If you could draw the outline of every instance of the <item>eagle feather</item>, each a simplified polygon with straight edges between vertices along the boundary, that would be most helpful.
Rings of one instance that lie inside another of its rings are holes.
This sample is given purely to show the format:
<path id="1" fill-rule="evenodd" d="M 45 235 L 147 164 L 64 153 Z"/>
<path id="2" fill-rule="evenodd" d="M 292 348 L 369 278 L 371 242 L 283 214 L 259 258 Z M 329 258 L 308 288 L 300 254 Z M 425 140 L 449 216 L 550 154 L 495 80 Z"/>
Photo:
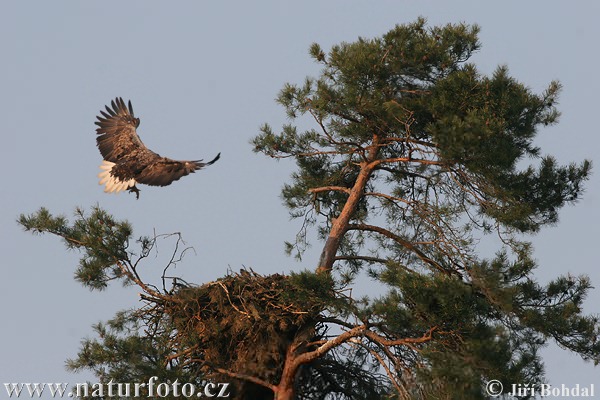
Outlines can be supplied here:
<path id="1" fill-rule="evenodd" d="M 102 171 L 99 175 L 101 185 L 105 185 L 105 192 L 119 192 L 127 189 L 139 195 L 139 189 L 135 188 L 136 183 L 154 186 L 166 186 L 177 180 L 217 161 L 220 157 L 220 153 L 211 161 L 205 163 L 201 160 L 185 161 L 179 161 L 163 157 L 147 148 L 143 143 L 138 135 L 136 130 L 140 123 L 140 119 L 135 117 L 130 100 L 127 105 L 120 96 L 111 102 L 111 107 L 105 106 L 106 111 L 101 110 L 96 122 L 97 145 L 104 160 L 100 167 Z"/>

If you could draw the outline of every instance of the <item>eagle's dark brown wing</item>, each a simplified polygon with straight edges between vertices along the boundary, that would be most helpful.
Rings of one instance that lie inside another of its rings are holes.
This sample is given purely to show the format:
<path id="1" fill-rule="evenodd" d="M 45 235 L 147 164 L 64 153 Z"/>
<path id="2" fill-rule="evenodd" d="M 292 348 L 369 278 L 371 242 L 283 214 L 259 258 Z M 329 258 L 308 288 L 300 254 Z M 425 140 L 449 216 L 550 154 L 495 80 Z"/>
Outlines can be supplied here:
<path id="1" fill-rule="evenodd" d="M 204 167 L 212 164 L 220 158 L 220 153 L 212 160 L 205 163 L 201 160 L 193 161 L 178 161 L 165 158 L 161 158 L 150 164 L 135 176 L 135 180 L 140 183 L 155 186 L 166 186 L 179 179 Z"/>
<path id="2" fill-rule="evenodd" d="M 97 127 L 97 145 L 104 159 L 101 166 L 102 172 L 98 175 L 100 179 L 100 184 L 105 185 L 105 192 L 118 192 L 127 189 L 137 191 L 134 184 L 138 183 L 156 186 L 166 186 L 182 177 L 213 163 L 219 159 L 220 153 L 210 162 L 205 163 L 201 160 L 193 161 L 178 161 L 163 157 L 147 148 L 142 142 L 137 134 L 136 129 L 139 125 L 139 119 L 135 117 L 130 100 L 127 106 L 121 97 L 111 102 L 111 107 L 106 106 L 106 112 L 102 111 L 96 122 Z"/>
<path id="3" fill-rule="evenodd" d="M 145 150 L 149 151 L 140 139 L 135 130 L 139 125 L 139 119 L 134 116 L 132 106 L 130 100 L 127 107 L 122 98 L 117 98 L 111 102 L 112 107 L 105 106 L 106 112 L 100 110 L 101 116 L 97 116 L 97 121 L 94 123 L 99 127 L 96 129 L 97 137 L 97 145 L 104 159 L 111 162 L 118 162 L 127 156 Z"/>

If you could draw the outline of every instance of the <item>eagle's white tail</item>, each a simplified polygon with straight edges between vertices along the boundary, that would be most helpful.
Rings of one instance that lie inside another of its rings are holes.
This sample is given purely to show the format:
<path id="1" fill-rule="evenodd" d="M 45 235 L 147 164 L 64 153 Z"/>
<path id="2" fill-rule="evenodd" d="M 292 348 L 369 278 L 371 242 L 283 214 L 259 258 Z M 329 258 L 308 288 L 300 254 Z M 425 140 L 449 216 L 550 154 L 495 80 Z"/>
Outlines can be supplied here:
<path id="1" fill-rule="evenodd" d="M 108 161 L 104 160 L 100 166 L 101 171 L 98 175 L 100 185 L 105 185 L 104 192 L 111 193 L 117 193 L 125 190 L 135 185 L 136 181 L 132 179 L 125 181 L 123 181 L 116 177 L 111 174 L 111 171 L 115 164 Z"/>

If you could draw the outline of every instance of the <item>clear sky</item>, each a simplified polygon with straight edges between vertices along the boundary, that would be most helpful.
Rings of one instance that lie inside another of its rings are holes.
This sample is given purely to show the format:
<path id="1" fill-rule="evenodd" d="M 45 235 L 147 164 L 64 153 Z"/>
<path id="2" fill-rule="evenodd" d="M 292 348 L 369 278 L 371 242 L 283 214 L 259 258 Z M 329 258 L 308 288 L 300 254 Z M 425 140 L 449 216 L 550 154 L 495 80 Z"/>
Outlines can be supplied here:
<path id="1" fill-rule="evenodd" d="M 264 121 L 277 127 L 286 121 L 284 112 L 273 100 L 285 82 L 301 82 L 306 75 L 316 75 L 319 67 L 308 58 L 308 45 L 317 41 L 324 49 L 339 42 L 380 35 L 395 26 L 425 16 L 431 25 L 453 22 L 479 23 L 483 48 L 473 59 L 483 73 L 490 73 L 500 64 L 507 64 L 512 75 L 539 93 L 555 78 L 565 86 L 560 99 L 561 123 L 542 132 L 538 145 L 564 163 L 589 158 L 600 168 L 598 123 L 600 3 L 593 1 L 377 1 L 205 1 L 104 1 L 7 1 L 0 3 L 0 158 L 2 184 L 0 191 L 0 310 L 3 320 L 0 329 L 0 382 L 79 382 L 94 378 L 86 373 L 75 375 L 64 370 L 65 359 L 76 355 L 81 338 L 92 335 L 91 324 L 112 317 L 117 310 L 139 305 L 135 288 L 112 287 L 104 292 L 90 292 L 72 279 L 79 254 L 66 251 L 56 237 L 35 237 L 22 231 L 15 221 L 20 213 L 35 212 L 40 206 L 71 216 L 76 205 L 88 208 L 97 204 L 133 224 L 136 236 L 179 231 L 194 250 L 175 271 L 200 284 L 246 265 L 263 274 L 315 267 L 319 244 L 299 263 L 283 254 L 283 241 L 293 238 L 301 222 L 290 221 L 278 193 L 294 167 L 289 161 L 276 162 L 251 152 L 250 140 Z M 104 195 L 96 177 L 101 159 L 95 145 L 95 117 L 100 109 L 117 95 L 131 100 L 142 123 L 138 131 L 147 145 L 163 155 L 181 159 L 209 159 L 221 151 L 221 161 L 166 188 L 141 187 L 141 199 L 129 194 Z M 560 223 L 533 237 L 539 268 L 536 275 L 542 283 L 561 274 L 588 275 L 597 286 L 600 282 L 596 258 L 597 242 L 600 235 L 600 174 L 594 172 L 583 200 L 562 210 Z M 551 384 L 599 384 L 598 369 L 553 345 L 544 351 L 548 378 Z M 159 277 L 170 243 L 163 243 L 157 258 L 148 262 L 141 276 Z M 586 304 L 588 313 L 599 313 L 600 290 L 593 290 Z"/>

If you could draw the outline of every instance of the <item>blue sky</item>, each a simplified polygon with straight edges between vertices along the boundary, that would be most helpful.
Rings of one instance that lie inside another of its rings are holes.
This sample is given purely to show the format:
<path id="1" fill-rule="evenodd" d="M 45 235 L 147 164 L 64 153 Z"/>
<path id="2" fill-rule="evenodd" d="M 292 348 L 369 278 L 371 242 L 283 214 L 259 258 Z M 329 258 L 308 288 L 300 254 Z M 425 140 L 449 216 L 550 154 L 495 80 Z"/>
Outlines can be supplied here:
<path id="1" fill-rule="evenodd" d="M 306 75 L 316 75 L 319 67 L 308 58 L 308 45 L 317 41 L 324 49 L 339 42 L 380 35 L 396 25 L 424 16 L 433 25 L 455 22 L 479 23 L 483 48 L 473 59 L 483 73 L 490 73 L 500 64 L 507 64 L 512 75 L 539 93 L 555 78 L 564 85 L 559 106 L 562 116 L 559 124 L 541 132 L 538 145 L 564 163 L 588 158 L 600 165 L 597 125 L 600 79 L 597 73 L 600 3 L 585 0 L 574 5 L 559 1 L 499 2 L 463 1 L 316 1 L 210 2 L 188 1 L 109 1 L 1 2 L 0 7 L 0 117 L 2 188 L 0 192 L 1 311 L 4 322 L 0 328 L 0 382 L 76 382 L 94 378 L 86 373 L 75 375 L 64 370 L 64 359 L 75 356 L 82 338 L 92 335 L 91 324 L 112 317 L 116 311 L 139 304 L 135 288 L 110 287 L 106 292 L 90 292 L 72 280 L 79 254 L 67 251 L 55 237 L 35 237 L 22 231 L 15 221 L 20 213 L 33 212 L 42 206 L 70 216 L 76 206 L 88 207 L 98 204 L 119 218 L 130 220 L 137 236 L 178 231 L 194 249 L 176 271 L 190 280 L 203 283 L 245 266 L 262 273 L 284 272 L 315 266 L 319 248 L 317 242 L 301 264 L 284 255 L 282 242 L 293 238 L 301 222 L 290 220 L 278 194 L 293 168 L 292 162 L 276 162 L 251 152 L 250 140 L 264 121 L 277 127 L 286 122 L 285 113 L 273 100 L 285 82 L 301 82 Z M 142 187 L 141 200 L 126 194 L 104 195 L 96 177 L 101 158 L 95 146 L 95 115 L 115 96 L 131 99 L 141 122 L 139 133 L 147 145 L 165 156 L 182 159 L 209 159 L 221 151 L 221 161 L 166 188 Z M 560 274 L 589 275 L 595 285 L 600 282 L 595 253 L 600 230 L 600 177 L 594 172 L 583 200 L 562 210 L 560 223 L 531 238 L 540 266 L 536 275 L 542 283 Z M 544 351 L 550 384 L 597 383 L 598 369 L 553 345 Z M 149 278 L 159 275 L 170 244 L 166 243 L 142 273 Z M 588 313 L 599 313 L 600 292 L 594 289 L 586 304 Z"/>

